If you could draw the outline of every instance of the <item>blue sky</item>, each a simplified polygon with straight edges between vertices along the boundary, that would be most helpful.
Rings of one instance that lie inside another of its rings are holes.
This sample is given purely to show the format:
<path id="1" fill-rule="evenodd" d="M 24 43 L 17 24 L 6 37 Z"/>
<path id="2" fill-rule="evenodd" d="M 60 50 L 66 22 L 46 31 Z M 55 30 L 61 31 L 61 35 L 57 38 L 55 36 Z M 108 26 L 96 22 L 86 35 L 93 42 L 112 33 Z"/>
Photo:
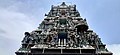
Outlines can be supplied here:
<path id="1" fill-rule="evenodd" d="M 65 2 L 68 4 L 76 4 L 77 8 L 77 9 L 80 13 L 83 18 L 86 18 L 89 25 L 90 29 L 94 30 L 94 32 L 96 32 L 102 40 L 103 43 L 107 44 L 107 48 L 115 54 L 113 55 L 120 55 L 120 49 L 119 51 L 120 45 L 120 28 L 120 0 L 58 0 L 60 1 L 56 0 L 0 0 L 0 55 L 14 55 L 14 53 L 21 45 L 21 40 L 23 39 L 24 35 L 23 35 L 25 31 L 29 31 L 30 32 L 38 27 L 41 22 L 44 18 L 44 14 L 49 12 L 51 8 L 51 5 L 57 5 L 64 1 Z"/>

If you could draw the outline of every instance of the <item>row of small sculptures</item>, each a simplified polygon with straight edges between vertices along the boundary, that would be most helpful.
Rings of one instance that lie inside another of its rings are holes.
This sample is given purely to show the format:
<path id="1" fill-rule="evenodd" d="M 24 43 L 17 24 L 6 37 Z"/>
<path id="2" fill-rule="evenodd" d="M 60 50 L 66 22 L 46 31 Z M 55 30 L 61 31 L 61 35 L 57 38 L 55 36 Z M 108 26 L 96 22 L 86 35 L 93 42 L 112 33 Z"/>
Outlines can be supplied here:
<path id="1" fill-rule="evenodd" d="M 29 44 L 27 43 L 32 44 L 44 44 L 57 45 L 58 43 L 58 34 L 57 36 L 58 32 L 54 31 L 45 32 L 43 33 L 44 32 L 40 33 L 34 31 L 30 33 L 29 32 L 25 32 L 25 36 L 22 42 L 24 44 Z M 71 46 L 75 46 L 88 45 L 86 44 L 90 45 L 88 44 L 93 45 L 102 44 L 101 40 L 100 39 L 99 37 L 98 39 L 98 35 L 95 35 L 97 34 L 91 31 L 89 32 L 90 31 L 81 33 L 79 35 L 75 33 L 77 32 L 69 31 L 68 33 L 68 37 L 66 39 L 66 44 L 70 45 L 69 46 L 73 45 Z"/>

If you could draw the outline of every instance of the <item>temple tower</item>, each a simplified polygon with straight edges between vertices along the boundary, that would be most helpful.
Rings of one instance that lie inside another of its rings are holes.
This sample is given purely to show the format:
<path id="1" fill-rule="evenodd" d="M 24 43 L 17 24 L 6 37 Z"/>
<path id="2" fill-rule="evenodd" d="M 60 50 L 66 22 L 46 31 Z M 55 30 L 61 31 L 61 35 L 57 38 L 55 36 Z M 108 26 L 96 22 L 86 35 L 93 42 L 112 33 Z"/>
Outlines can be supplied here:
<path id="1" fill-rule="evenodd" d="M 76 5 L 66 5 L 64 1 L 61 5 L 53 6 L 52 4 L 50 12 L 47 14 L 45 14 L 45 17 L 41 24 L 40 23 L 38 29 L 34 30 L 31 32 L 25 32 L 25 36 L 22 41 L 22 42 L 21 46 L 22 45 L 19 50 L 15 52 L 16 54 L 17 55 L 112 55 L 112 53 L 108 51 L 106 47 L 105 47 L 106 45 L 101 42 L 101 38 L 99 38 L 99 36 L 92 30 L 90 30 L 88 25 L 86 19 L 85 19 L 80 16 L 80 14 L 76 8 Z"/>

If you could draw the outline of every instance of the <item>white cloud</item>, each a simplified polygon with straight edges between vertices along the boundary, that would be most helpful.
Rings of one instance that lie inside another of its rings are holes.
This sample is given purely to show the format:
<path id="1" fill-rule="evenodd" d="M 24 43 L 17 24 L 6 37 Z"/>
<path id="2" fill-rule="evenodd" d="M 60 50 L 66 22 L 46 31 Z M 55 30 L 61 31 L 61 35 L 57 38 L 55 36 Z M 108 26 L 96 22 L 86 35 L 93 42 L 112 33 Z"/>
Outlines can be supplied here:
<path id="1" fill-rule="evenodd" d="M 107 45 L 108 50 L 114 54 L 112 55 L 120 55 L 120 44 L 110 44 L 112 45 Z"/>
<path id="2" fill-rule="evenodd" d="M 1 33 L 0 36 L 4 36 L 4 37 L 16 40 L 16 39 L 20 39 L 23 32 L 25 31 L 29 31 L 33 29 L 34 27 L 34 20 L 30 17 L 22 13 L 11 11 L 9 9 L 9 11 L 5 9 L 0 9 L 0 22 L 1 20 L 0 25 L 0 29 L 4 31 L 5 31 L 5 33 Z"/>
<path id="3" fill-rule="evenodd" d="M 24 36 L 24 32 L 28 31 L 29 32 L 30 32 L 35 29 L 37 29 L 38 26 L 40 22 L 41 21 L 44 19 L 42 18 L 45 10 L 45 9 L 41 7 L 38 8 L 37 6 L 36 9 L 31 8 L 34 6 L 31 7 L 29 3 L 27 4 L 23 2 L 15 1 L 11 3 L 6 1 L 5 2 L 1 1 L 3 2 L 2 5 L 0 3 L 0 55 L 15 55 L 15 51 L 17 51 L 20 47 L 21 40 L 22 40 Z M 38 14 L 39 13 L 41 14 Z M 37 16 L 38 15 L 40 16 Z"/>
<path id="4" fill-rule="evenodd" d="M 27 15 L 27 14 L 16 11 L 16 8 L 15 11 L 11 8 L 7 7 L 8 8 L 4 8 L 0 7 L 0 55 L 14 55 L 14 53 L 20 46 L 20 41 L 23 39 L 24 35 L 23 35 L 25 31 L 31 32 L 33 30 L 38 28 L 35 26 L 39 26 L 34 24 L 36 24 L 36 19 L 31 16 Z M 14 7 L 15 9 L 15 6 Z"/>

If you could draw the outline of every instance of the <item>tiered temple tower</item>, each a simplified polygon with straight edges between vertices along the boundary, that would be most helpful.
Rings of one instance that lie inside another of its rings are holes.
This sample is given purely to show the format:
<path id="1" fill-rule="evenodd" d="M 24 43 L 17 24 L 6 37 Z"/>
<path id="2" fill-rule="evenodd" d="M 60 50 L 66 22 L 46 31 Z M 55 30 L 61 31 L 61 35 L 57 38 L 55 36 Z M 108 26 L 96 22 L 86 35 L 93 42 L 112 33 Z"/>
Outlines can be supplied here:
<path id="1" fill-rule="evenodd" d="M 76 11 L 76 5 L 66 5 L 64 1 L 61 5 L 55 6 L 52 5 L 51 8 L 50 12 L 47 14 L 45 14 L 45 18 L 46 17 L 39 26 L 38 29 L 34 30 L 31 32 L 25 32 L 25 36 L 22 41 L 22 45 L 19 50 L 15 52 L 16 54 L 17 55 L 112 55 L 112 53 L 108 51 L 105 47 L 106 45 L 101 42 L 101 40 L 96 33 L 92 30 L 90 30 L 88 25 L 86 19 L 85 19 L 81 17 L 79 12 L 78 11 L 77 9 Z"/>

